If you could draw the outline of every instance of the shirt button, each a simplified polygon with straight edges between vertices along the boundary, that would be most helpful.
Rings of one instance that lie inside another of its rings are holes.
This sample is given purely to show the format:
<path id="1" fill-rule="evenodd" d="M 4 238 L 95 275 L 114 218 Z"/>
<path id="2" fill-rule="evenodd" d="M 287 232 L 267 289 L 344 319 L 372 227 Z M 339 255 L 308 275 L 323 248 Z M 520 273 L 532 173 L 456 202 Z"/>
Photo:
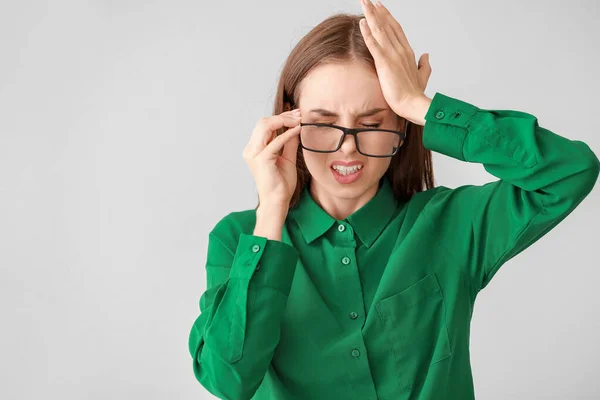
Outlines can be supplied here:
<path id="1" fill-rule="evenodd" d="M 437 119 L 441 119 L 444 118 L 445 114 L 444 111 L 440 110 L 435 114 L 435 116 Z"/>
<path id="2" fill-rule="evenodd" d="M 350 262 L 351 261 L 349 257 L 346 256 L 341 259 L 343 260 L 341 260 L 344 265 L 348 265 Z"/>
<path id="3" fill-rule="evenodd" d="M 260 246 L 259 245 L 255 245 L 252 247 L 252 251 L 255 253 L 259 251 L 260 250 Z"/>
<path id="4" fill-rule="evenodd" d="M 357 358 L 358 356 L 359 358 L 360 353 L 361 352 L 357 349 L 353 349 L 351 353 L 353 357 Z"/>
<path id="5" fill-rule="evenodd" d="M 255 270 L 259 270 L 261 266 L 260 263 L 259 263 L 255 269 Z"/>
<path id="6" fill-rule="evenodd" d="M 341 232 L 345 231 L 345 226 L 341 224 L 338 226 L 338 231 Z"/>
<path id="7" fill-rule="evenodd" d="M 351 319 L 356 319 L 358 317 L 358 313 L 354 312 L 349 312 L 351 313 L 349 315 Z"/>

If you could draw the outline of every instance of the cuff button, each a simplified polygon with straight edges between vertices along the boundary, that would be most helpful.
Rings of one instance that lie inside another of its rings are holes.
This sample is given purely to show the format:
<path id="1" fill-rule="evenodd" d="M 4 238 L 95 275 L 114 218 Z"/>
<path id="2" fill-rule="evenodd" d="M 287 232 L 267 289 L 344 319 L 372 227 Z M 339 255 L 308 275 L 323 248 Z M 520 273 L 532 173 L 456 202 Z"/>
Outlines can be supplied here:
<path id="1" fill-rule="evenodd" d="M 255 245 L 252 247 L 252 251 L 255 253 L 259 251 L 260 250 L 260 246 L 259 245 Z"/>
<path id="2" fill-rule="evenodd" d="M 437 119 L 441 119 L 444 118 L 445 114 L 445 112 L 441 110 L 439 110 L 435 115 L 435 116 Z"/>

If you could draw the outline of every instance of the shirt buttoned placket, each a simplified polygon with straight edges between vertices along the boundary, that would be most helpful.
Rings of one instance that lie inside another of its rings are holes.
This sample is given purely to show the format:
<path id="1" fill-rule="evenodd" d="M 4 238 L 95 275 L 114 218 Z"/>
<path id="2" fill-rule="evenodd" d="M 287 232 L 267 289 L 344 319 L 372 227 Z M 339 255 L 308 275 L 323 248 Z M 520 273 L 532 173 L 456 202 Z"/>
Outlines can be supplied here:
<path id="1" fill-rule="evenodd" d="M 376 392 L 368 360 L 366 347 L 362 332 L 365 320 L 365 311 L 363 294 L 356 254 L 357 243 L 352 226 L 345 220 L 336 222 L 337 227 L 334 236 L 335 247 L 334 262 L 339 285 L 338 292 L 342 297 L 340 301 L 341 307 L 338 318 L 346 333 L 343 338 L 344 344 L 344 350 L 348 359 L 349 372 L 353 386 L 357 392 L 357 398 L 364 399 L 377 399 Z"/>

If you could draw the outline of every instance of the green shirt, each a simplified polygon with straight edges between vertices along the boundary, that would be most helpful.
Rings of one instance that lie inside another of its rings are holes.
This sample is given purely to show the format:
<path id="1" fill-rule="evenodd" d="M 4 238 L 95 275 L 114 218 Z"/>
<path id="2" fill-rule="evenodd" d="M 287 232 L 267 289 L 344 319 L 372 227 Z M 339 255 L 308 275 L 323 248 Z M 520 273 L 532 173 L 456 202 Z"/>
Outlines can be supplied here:
<path id="1" fill-rule="evenodd" d="M 470 324 L 476 296 L 486 286 L 504 263 L 527 248 L 564 219 L 591 192 L 600 171 L 600 161 L 584 142 L 567 139 L 539 126 L 536 116 L 520 111 L 483 109 L 436 92 L 425 118 L 423 145 L 429 149 L 466 162 L 481 163 L 487 171 L 500 179 L 480 186 L 466 185 L 452 189 L 440 186 L 416 194 L 407 202 L 396 201 L 387 177 L 382 178 L 378 192 L 368 203 L 344 220 L 336 220 L 316 204 L 306 187 L 298 204 L 289 211 L 280 242 L 253 235 L 256 210 L 234 211 L 220 220 L 209 234 L 206 266 L 207 288 L 200 298 L 200 314 L 192 326 L 188 344 L 196 379 L 210 392 L 223 399 L 320 399 L 369 400 L 434 399 L 475 399 L 469 354 Z"/>

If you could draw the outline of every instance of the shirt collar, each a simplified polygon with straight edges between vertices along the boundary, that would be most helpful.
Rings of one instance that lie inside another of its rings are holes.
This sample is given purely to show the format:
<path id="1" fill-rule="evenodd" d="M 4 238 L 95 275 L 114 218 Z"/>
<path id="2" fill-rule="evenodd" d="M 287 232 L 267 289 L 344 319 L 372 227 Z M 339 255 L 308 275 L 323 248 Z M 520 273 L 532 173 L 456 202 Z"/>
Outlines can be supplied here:
<path id="1" fill-rule="evenodd" d="M 384 176 L 380 187 L 374 197 L 358 210 L 346 218 L 361 241 L 369 248 L 383 230 L 397 209 L 397 203 L 388 177 Z M 296 221 L 305 240 L 309 244 L 329 230 L 336 220 L 321 208 L 312 197 L 309 190 L 309 185 L 305 185 L 297 205 L 290 212 Z"/>

